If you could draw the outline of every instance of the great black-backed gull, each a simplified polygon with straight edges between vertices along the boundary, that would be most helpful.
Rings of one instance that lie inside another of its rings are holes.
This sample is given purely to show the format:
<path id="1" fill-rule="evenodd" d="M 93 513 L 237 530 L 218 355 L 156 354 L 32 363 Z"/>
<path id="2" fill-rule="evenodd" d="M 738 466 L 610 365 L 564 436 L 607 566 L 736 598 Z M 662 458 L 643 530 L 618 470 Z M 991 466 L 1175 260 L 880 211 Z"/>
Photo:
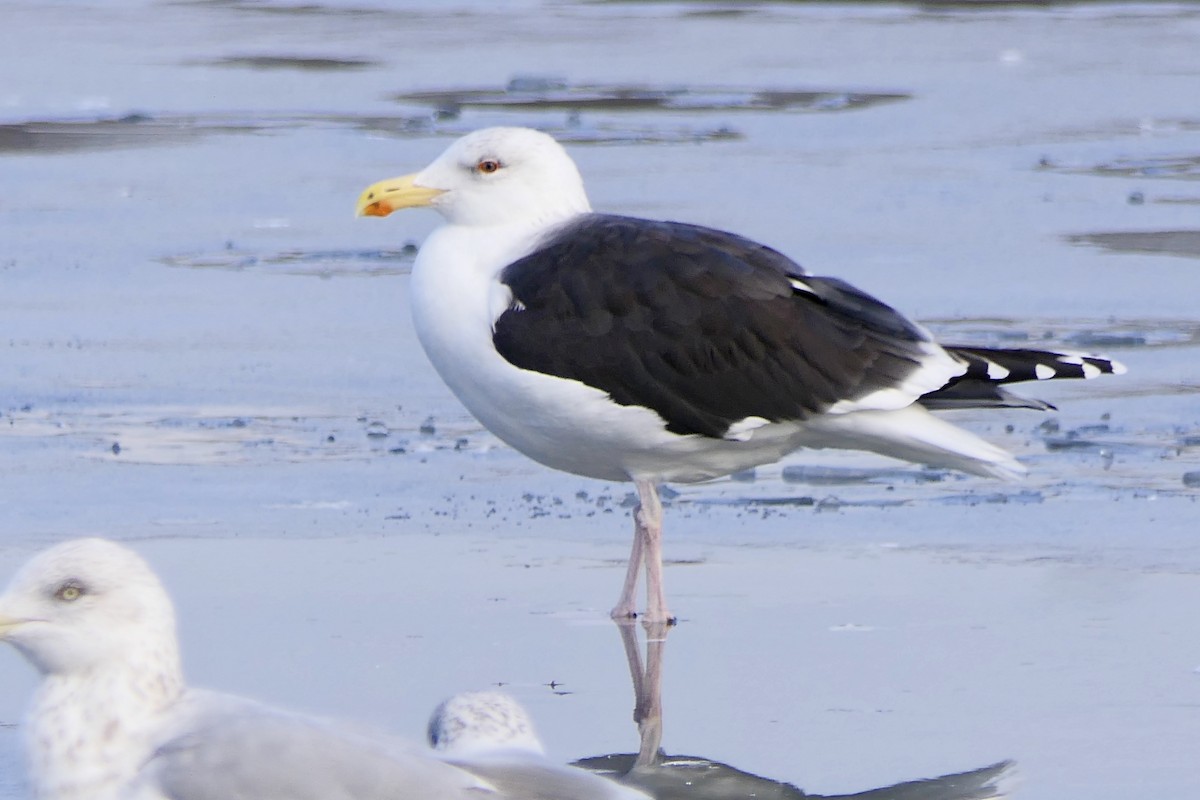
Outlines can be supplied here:
<path id="1" fill-rule="evenodd" d="M 883 303 L 839 279 L 812 275 L 781 253 L 735 234 L 693 225 L 592 212 L 576 164 L 551 136 L 525 128 L 489 128 L 463 136 L 421 172 L 372 184 L 359 196 L 358 214 L 381 217 L 403 208 L 429 206 L 446 218 L 421 247 L 412 271 L 411 300 L 417 334 L 436 370 L 472 414 L 499 438 L 546 466 L 593 478 L 634 482 L 639 499 L 632 552 L 615 617 L 633 617 L 640 564 L 646 567 L 648 621 L 669 619 L 661 572 L 661 483 L 702 481 L 777 460 L 800 447 L 857 449 L 991 477 L 1016 478 L 1026 471 L 1009 453 L 928 413 L 931 408 L 1050 407 L 1009 394 L 1002 385 L 1016 381 L 1090 377 L 1123 371 L 1122 365 L 1103 357 L 1065 352 L 942 346 L 923 328 Z"/>

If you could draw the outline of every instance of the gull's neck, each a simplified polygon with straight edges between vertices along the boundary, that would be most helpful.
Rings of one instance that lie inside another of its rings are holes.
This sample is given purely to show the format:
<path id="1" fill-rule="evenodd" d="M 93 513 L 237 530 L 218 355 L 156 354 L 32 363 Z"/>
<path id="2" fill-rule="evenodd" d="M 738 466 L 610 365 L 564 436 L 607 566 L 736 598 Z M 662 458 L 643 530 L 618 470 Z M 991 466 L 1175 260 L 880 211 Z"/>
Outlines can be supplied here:
<path id="1" fill-rule="evenodd" d="M 174 648 L 151 649 L 118 665 L 105 665 L 78 672 L 46 675 L 35 695 L 26 720 L 25 737 L 31 787 L 35 800 L 115 800 L 152 754 L 160 715 L 183 695 L 184 685 L 178 654 Z"/>
<path id="2" fill-rule="evenodd" d="M 528 254 L 557 231 L 590 211 L 560 211 L 553 214 L 525 217 L 507 222 L 486 224 L 449 221 L 433 231 L 423 244 L 413 269 L 414 277 L 431 270 L 429 262 L 439 262 L 435 269 L 443 274 L 439 277 L 453 286 L 459 279 L 450 275 L 452 271 L 463 270 L 481 277 L 491 277 L 511 262 Z"/>

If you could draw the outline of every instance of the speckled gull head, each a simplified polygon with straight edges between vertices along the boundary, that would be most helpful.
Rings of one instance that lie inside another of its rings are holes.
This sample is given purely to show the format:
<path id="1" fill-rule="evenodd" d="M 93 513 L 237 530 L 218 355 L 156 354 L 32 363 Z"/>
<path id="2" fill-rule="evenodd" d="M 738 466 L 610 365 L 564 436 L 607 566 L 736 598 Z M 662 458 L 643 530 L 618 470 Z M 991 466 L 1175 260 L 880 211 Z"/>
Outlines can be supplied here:
<path id="1" fill-rule="evenodd" d="M 0 638 L 15 646 L 42 674 L 42 681 L 27 712 L 23 727 L 29 781 L 38 800 L 103 800 L 120 797 L 155 749 L 150 738 L 153 716 L 177 702 L 184 692 L 173 607 L 161 583 L 140 556 L 117 544 L 99 539 L 80 539 L 59 544 L 33 557 L 17 574 L 0 600 Z"/>
<path id="2" fill-rule="evenodd" d="M 558 764 L 547 758 L 527 712 L 514 698 L 500 691 L 463 692 L 441 703 L 433 713 L 428 726 L 429 742 L 443 759 L 491 781 L 498 781 L 510 796 L 532 800 L 652 800 L 646 793 L 577 767 Z"/>
<path id="3" fill-rule="evenodd" d="M 545 754 L 544 748 L 525 709 L 511 695 L 496 691 L 462 692 L 442 702 L 433 712 L 429 721 L 427 733 L 431 746 L 452 758 L 470 758 L 490 754 L 523 752 L 541 756 Z"/>
<path id="4" fill-rule="evenodd" d="M 0 600 L 0 637 L 15 647 L 46 677 L 91 673 L 112 665 L 150 656 L 167 669 L 177 669 L 178 656 L 173 607 L 160 581 L 137 554 L 112 542 L 100 539 L 80 539 L 59 544 L 36 555 L 19 571 Z"/>
<path id="5" fill-rule="evenodd" d="M 418 173 L 377 182 L 362 192 L 356 209 L 359 216 L 385 216 L 399 209 L 426 206 L 436 209 L 450 224 L 467 226 L 520 224 L 543 225 L 591 211 L 578 168 L 562 146 L 547 134 L 526 128 L 497 127 L 478 130 L 454 142 L 443 154 Z"/>

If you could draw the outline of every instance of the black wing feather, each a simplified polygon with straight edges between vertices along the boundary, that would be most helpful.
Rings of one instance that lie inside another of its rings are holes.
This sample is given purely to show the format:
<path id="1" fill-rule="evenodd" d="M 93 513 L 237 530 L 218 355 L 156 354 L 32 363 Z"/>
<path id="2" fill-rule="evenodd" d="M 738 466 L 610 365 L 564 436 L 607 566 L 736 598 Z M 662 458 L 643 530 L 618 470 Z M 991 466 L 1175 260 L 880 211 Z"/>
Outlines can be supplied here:
<path id="1" fill-rule="evenodd" d="M 1125 368 L 1111 359 L 1099 355 L 1019 348 L 984 348 L 968 346 L 946 345 L 945 349 L 965 364 L 966 371 L 940 388 L 921 397 L 918 402 L 931 410 L 1000 407 L 1054 410 L 1054 406 L 1041 400 L 1021 397 L 1005 390 L 1003 384 L 1056 379 L 1086 379 L 1090 375 L 1119 374 Z M 993 377 L 993 367 L 1000 367 L 999 377 Z"/>
<path id="2" fill-rule="evenodd" d="M 803 420 L 846 398 L 852 400 L 903 381 L 927 354 L 927 335 L 892 308 L 837 279 L 813 277 L 779 252 L 736 235 L 697 226 L 605 215 L 588 215 L 553 234 L 538 250 L 506 267 L 499 278 L 512 292 L 514 304 L 495 321 L 494 340 L 497 351 L 514 366 L 579 381 L 606 391 L 617 403 L 655 409 L 673 433 L 723 437 L 731 424 L 752 415 L 773 421 Z"/>

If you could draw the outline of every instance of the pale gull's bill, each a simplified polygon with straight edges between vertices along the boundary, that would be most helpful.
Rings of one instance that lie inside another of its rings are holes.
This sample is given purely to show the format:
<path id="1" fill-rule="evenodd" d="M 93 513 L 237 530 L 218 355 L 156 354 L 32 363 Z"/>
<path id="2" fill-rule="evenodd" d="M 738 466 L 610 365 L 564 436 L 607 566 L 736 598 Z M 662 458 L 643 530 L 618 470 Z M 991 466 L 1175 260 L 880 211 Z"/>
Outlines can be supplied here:
<path id="1" fill-rule="evenodd" d="M 156 575 L 136 553 L 109 540 L 85 539 L 62 543 L 38 554 L 19 571 L 0 600 L 0 637 L 21 652 L 42 675 L 24 724 L 30 789 L 37 800 L 481 800 L 543 796 L 535 792 L 511 793 L 440 758 L 423 747 L 277 709 L 236 697 L 186 687 L 183 677 L 172 603 Z M 524 778 L 500 775 L 516 787 Z"/>
<path id="2" fill-rule="evenodd" d="M 648 621 L 671 620 L 662 586 L 660 483 L 702 481 L 780 459 L 800 447 L 855 449 L 991 477 L 1016 479 L 1026 470 L 1010 453 L 930 414 L 931 410 L 958 408 L 1051 407 L 1007 392 L 1006 383 L 1122 373 L 1122 365 L 1101 356 L 1055 351 L 941 345 L 922 327 L 884 303 L 837 278 L 812 275 L 780 252 L 735 234 L 683 223 L 593 213 L 579 171 L 567 152 L 550 136 L 525 128 L 489 128 L 463 136 L 421 172 L 372 184 L 359 196 L 358 214 L 381 217 L 408 207 L 432 207 L 446 219 L 423 243 L 413 268 L 410 290 L 415 329 L 431 363 L 469 411 L 502 441 L 549 467 L 597 479 L 634 482 L 639 498 L 631 558 L 614 617 L 633 617 L 640 566 L 645 564 Z"/>
<path id="3" fill-rule="evenodd" d="M 430 745 L 450 762 L 486 780 L 502 784 L 515 793 L 543 796 L 550 800 L 557 798 L 579 798 L 589 800 L 649 800 L 649 795 L 577 767 L 557 764 L 550 760 L 526 710 L 509 694 L 495 690 L 460 693 L 439 704 L 431 716 L 427 730 Z M 521 774 L 530 782 L 525 788 L 514 785 L 508 775 Z"/>

